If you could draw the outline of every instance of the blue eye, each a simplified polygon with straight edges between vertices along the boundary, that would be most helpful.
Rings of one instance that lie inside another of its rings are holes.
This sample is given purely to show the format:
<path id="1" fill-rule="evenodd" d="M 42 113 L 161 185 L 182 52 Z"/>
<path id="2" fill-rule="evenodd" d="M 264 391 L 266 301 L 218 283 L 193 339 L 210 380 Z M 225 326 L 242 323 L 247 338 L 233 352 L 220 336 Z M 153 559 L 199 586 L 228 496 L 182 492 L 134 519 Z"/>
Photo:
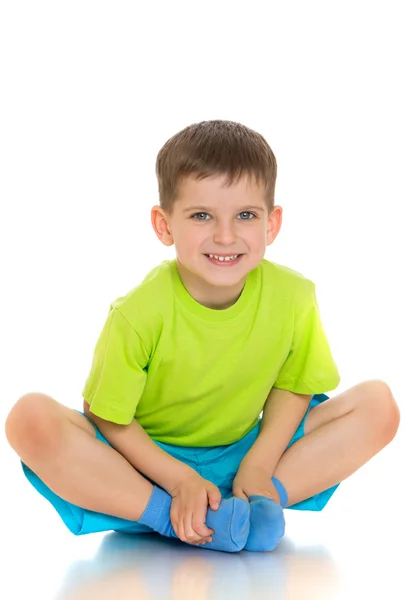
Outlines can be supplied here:
<path id="1" fill-rule="evenodd" d="M 195 219 L 195 217 L 197 217 L 199 215 L 204 215 L 208 213 L 196 213 L 192 215 L 191 218 L 192 219 L 200 221 L 202 219 Z"/>
<path id="2" fill-rule="evenodd" d="M 202 212 L 198 213 L 196 213 L 191 216 L 190 218 L 202 222 L 208 220 L 206 219 L 194 219 L 199 215 L 208 215 L 208 213 Z M 256 218 L 256 216 L 254 213 L 246 211 L 242 211 L 244 212 L 239 213 L 240 215 L 245 214 L 252 215 L 252 217 Z M 239 219 L 242 220 L 255 220 L 252 218 L 250 219 Z"/>

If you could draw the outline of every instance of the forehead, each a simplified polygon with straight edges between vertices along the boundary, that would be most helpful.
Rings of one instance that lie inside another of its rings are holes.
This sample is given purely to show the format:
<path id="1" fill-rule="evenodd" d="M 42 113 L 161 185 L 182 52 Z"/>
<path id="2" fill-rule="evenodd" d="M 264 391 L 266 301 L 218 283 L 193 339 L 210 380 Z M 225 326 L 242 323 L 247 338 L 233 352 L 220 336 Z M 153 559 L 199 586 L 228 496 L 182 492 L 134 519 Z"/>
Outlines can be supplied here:
<path id="1" fill-rule="evenodd" d="M 222 203 L 223 199 L 228 198 L 229 202 L 235 199 L 240 202 L 250 199 L 255 200 L 259 199 L 264 201 L 265 195 L 265 187 L 261 181 L 258 185 L 254 178 L 245 175 L 229 186 L 225 176 L 214 176 L 199 180 L 191 176 L 184 177 L 179 185 L 178 192 L 178 201 L 185 206 L 191 201 L 199 200 L 204 200 L 210 203 Z"/>

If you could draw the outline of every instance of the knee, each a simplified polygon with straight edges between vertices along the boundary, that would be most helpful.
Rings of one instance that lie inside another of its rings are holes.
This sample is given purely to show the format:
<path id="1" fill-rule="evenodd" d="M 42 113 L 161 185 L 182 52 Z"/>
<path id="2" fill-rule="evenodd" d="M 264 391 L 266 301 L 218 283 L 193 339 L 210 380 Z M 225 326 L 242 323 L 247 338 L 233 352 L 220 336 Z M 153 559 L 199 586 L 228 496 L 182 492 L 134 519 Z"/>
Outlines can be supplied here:
<path id="1" fill-rule="evenodd" d="M 388 444 L 396 435 L 400 422 L 400 413 L 398 405 L 388 384 L 380 380 L 366 381 L 367 391 L 367 408 L 368 408 L 371 422 L 384 445 Z"/>
<path id="2" fill-rule="evenodd" d="M 51 445 L 59 434 L 57 430 L 57 413 L 56 408 L 57 402 L 50 397 L 41 393 L 28 393 L 21 397 L 12 408 L 5 422 L 5 432 L 7 440 L 13 449 L 20 455 L 29 451 L 43 452 L 47 448 L 51 448 Z"/>

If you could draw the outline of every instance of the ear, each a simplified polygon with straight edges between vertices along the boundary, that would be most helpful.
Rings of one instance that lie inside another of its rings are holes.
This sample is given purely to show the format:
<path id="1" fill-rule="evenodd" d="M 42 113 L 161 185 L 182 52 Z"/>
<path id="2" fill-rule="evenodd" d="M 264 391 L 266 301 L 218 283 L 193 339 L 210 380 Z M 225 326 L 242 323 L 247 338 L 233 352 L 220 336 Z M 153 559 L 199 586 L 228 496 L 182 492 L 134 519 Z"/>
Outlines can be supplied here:
<path id="1" fill-rule="evenodd" d="M 282 215 L 283 211 L 282 207 L 278 206 L 274 206 L 272 211 L 268 219 L 267 237 L 266 246 L 271 245 L 277 236 L 281 228 L 282 222 Z"/>
<path id="2" fill-rule="evenodd" d="M 151 208 L 151 220 L 153 228 L 158 238 L 164 245 L 169 246 L 173 245 L 174 241 L 170 231 L 169 219 L 164 210 L 160 206 L 156 205 Z"/>

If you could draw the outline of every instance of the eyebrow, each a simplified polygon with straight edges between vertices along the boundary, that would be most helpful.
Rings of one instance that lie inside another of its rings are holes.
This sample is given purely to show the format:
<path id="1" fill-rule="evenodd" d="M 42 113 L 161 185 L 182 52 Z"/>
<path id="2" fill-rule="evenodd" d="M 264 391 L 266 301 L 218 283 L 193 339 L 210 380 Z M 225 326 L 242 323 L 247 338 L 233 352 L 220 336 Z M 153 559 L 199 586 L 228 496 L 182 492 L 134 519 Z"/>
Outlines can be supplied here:
<path id="1" fill-rule="evenodd" d="M 209 207 L 201 206 L 196 206 L 192 207 L 189 207 L 183 210 L 183 213 L 196 210 L 198 210 L 209 211 L 214 210 Z M 241 207 L 240 211 L 243 211 L 251 209 L 265 212 L 265 209 L 259 206 L 252 206 L 246 205 L 248 206 Z"/>

